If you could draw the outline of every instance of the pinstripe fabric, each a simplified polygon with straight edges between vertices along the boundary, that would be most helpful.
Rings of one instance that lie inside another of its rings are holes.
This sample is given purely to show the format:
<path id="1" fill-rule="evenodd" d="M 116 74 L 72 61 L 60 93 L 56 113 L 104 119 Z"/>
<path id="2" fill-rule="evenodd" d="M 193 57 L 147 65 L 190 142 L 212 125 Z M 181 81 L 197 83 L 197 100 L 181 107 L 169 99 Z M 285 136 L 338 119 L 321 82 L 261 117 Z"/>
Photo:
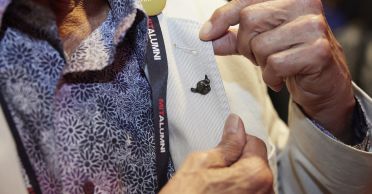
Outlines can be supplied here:
<path id="1" fill-rule="evenodd" d="M 162 27 L 165 38 L 169 61 L 168 91 L 167 92 L 170 135 L 170 144 L 172 159 L 178 167 L 189 152 L 208 149 L 216 145 L 221 137 L 224 121 L 230 111 L 220 75 L 216 63 L 211 44 L 200 41 L 197 36 L 199 27 L 198 23 L 180 19 L 162 17 L 161 20 Z M 206 95 L 202 95 L 190 92 L 190 89 L 196 86 L 197 82 L 204 79 L 206 74 L 211 81 L 211 92 Z"/>
<path id="2" fill-rule="evenodd" d="M 216 60 L 211 42 L 202 42 L 198 37 L 199 30 L 201 26 L 199 22 L 185 19 L 170 17 L 166 14 L 159 17 L 162 26 L 169 64 L 168 86 L 167 93 L 167 101 L 169 122 L 170 146 L 172 159 L 176 168 L 179 168 L 186 156 L 192 152 L 210 149 L 216 146 L 220 140 L 223 132 L 224 122 L 229 113 L 234 112 L 242 117 L 247 133 L 255 136 L 263 140 L 267 146 L 269 163 L 273 171 L 275 176 L 277 176 L 275 147 L 268 137 L 268 129 L 265 123 L 264 110 L 258 99 L 250 92 L 245 91 L 236 81 L 229 82 L 230 75 L 226 76 L 226 70 L 225 77 L 221 76 L 219 67 Z M 195 87 L 197 82 L 203 79 L 206 74 L 211 81 L 211 92 L 205 96 L 191 92 L 190 88 Z M 257 81 L 262 81 L 259 79 L 253 79 Z M 275 180 L 275 189 L 277 184 Z"/>

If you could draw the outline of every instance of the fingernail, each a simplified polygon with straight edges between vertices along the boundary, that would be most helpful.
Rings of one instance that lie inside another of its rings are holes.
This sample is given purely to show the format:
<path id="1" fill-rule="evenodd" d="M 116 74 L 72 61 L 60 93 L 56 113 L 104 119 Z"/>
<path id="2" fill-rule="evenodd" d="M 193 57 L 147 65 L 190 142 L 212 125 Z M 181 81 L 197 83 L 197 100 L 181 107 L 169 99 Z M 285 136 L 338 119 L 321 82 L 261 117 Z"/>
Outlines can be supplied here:
<path id="1" fill-rule="evenodd" d="M 212 30 L 212 23 L 209 21 L 207 21 L 202 27 L 200 31 L 200 34 L 199 34 L 201 38 L 206 38 L 211 30 Z"/>
<path id="2" fill-rule="evenodd" d="M 225 129 L 230 132 L 235 133 L 239 131 L 240 125 L 240 117 L 235 114 L 230 114 L 226 121 L 225 125 Z"/>
<path id="3" fill-rule="evenodd" d="M 279 84 L 281 85 L 273 86 L 269 86 L 272 90 L 276 92 L 280 92 L 282 90 L 283 86 L 283 84 Z"/>

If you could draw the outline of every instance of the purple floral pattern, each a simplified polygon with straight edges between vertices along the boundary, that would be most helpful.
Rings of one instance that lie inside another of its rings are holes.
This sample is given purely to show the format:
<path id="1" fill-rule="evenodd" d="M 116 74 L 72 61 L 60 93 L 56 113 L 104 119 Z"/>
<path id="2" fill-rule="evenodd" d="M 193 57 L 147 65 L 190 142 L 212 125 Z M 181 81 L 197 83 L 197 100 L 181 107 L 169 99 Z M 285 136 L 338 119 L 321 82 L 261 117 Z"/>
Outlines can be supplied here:
<path id="1" fill-rule="evenodd" d="M 111 10 L 103 24 L 84 40 L 71 56 L 64 56 L 60 48 L 56 48 L 58 37 L 45 40 L 34 38 L 39 36 L 8 25 L 0 42 L 0 88 L 6 100 L 32 165 L 36 173 L 37 179 L 43 193 L 84 193 L 83 187 L 86 182 L 94 183 L 95 193 L 155 193 L 157 186 L 155 146 L 150 86 L 141 68 L 143 60 L 146 37 L 146 21 L 144 17 L 134 24 L 138 2 L 134 0 L 109 0 Z M 126 43 L 124 37 L 129 28 L 135 28 L 130 32 L 137 33 L 136 44 Z M 56 30 L 55 26 L 44 26 L 43 29 Z M 43 34 L 53 35 L 57 33 L 44 31 Z M 170 174 L 174 171 L 173 166 L 169 165 Z M 34 13 L 25 17 L 31 20 Z M 18 3 L 26 0 L 19 0 Z"/>

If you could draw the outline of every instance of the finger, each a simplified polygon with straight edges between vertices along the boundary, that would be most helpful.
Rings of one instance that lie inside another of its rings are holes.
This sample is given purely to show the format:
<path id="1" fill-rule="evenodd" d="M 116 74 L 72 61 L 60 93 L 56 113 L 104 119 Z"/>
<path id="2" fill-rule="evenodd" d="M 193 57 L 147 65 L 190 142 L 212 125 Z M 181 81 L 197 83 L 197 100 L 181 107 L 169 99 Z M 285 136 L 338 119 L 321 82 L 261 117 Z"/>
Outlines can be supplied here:
<path id="1" fill-rule="evenodd" d="M 244 174 L 250 174 L 249 178 L 249 182 L 251 183 L 249 190 L 254 191 L 257 193 L 268 193 L 273 194 L 273 187 L 274 177 L 268 161 L 267 148 L 265 143 L 260 139 L 254 136 L 246 135 L 246 144 L 243 151 L 242 156 L 237 162 L 233 164 L 230 170 L 239 169 L 243 170 Z"/>
<path id="2" fill-rule="evenodd" d="M 263 2 L 265 3 L 256 4 L 243 9 L 240 14 L 241 18 L 240 19 L 239 33 L 237 28 L 231 28 L 221 37 L 213 41 L 213 45 L 214 49 L 216 55 L 224 55 L 241 54 L 252 60 L 253 58 L 252 52 L 244 52 L 245 50 L 249 50 L 250 40 L 254 37 L 260 33 L 271 29 L 281 24 L 286 21 L 286 15 L 287 10 L 273 8 L 273 5 L 267 3 L 271 3 L 273 2 Z M 241 48 L 238 48 L 238 43 L 237 41 L 241 42 Z M 249 49 L 243 49 L 242 45 L 246 45 Z M 282 6 L 283 3 L 280 2 Z M 275 5 L 278 3 L 273 3 Z"/>
<path id="3" fill-rule="evenodd" d="M 258 64 L 259 65 L 264 67 L 267 61 L 267 57 L 278 52 L 286 50 L 299 44 L 312 42 L 318 38 L 322 38 L 326 36 L 327 25 L 324 18 L 320 15 L 307 15 L 309 16 L 300 17 L 291 22 L 282 25 L 272 30 L 260 34 L 253 38 L 250 45 L 253 53 Z M 250 50 L 249 45 L 244 45 L 244 50 Z"/>
<path id="4" fill-rule="evenodd" d="M 250 194 L 251 193 L 272 193 L 273 189 L 273 175 L 268 163 L 266 147 L 263 141 L 255 137 L 248 135 L 245 136 L 247 142 L 244 148 L 243 154 L 241 158 L 235 163 L 229 167 L 223 168 L 217 168 L 213 169 L 203 172 L 207 178 L 209 182 L 213 183 L 214 187 L 213 186 L 214 191 L 222 193 L 247 193 L 248 190 Z"/>
<path id="5" fill-rule="evenodd" d="M 329 43 L 326 39 L 320 39 L 310 44 L 303 44 L 285 51 L 277 53 L 268 57 L 267 64 L 263 71 L 263 80 L 269 87 L 275 91 L 279 91 L 285 82 L 282 81 L 289 77 L 299 76 L 304 75 L 311 75 L 320 74 L 325 67 L 329 62 L 331 58 L 330 50 L 331 50 Z"/>
<path id="6" fill-rule="evenodd" d="M 224 129 L 223 135 L 221 140 L 217 147 L 211 150 L 205 152 L 201 152 L 193 153 L 187 158 L 183 166 L 187 171 L 203 169 L 208 168 L 218 168 L 230 166 L 233 163 L 240 158 L 245 144 L 246 142 L 244 125 L 242 121 L 238 115 L 232 114 L 227 119 L 225 124 Z"/>
<path id="7" fill-rule="evenodd" d="M 251 157 L 257 157 L 261 158 L 266 161 L 267 161 L 267 149 L 265 143 L 260 139 L 254 136 L 248 135 L 246 135 L 246 142 L 242 155 L 240 159 L 245 159 Z"/>
<path id="8" fill-rule="evenodd" d="M 240 22 L 238 36 L 238 40 L 237 49 L 239 53 L 245 56 L 254 62 L 255 62 L 253 54 L 250 47 L 252 39 L 258 35 L 262 33 L 273 29 L 290 20 L 292 16 L 289 10 L 290 4 L 286 1 L 270 1 L 253 5 L 245 8 L 241 11 L 240 16 Z"/>
<path id="9" fill-rule="evenodd" d="M 234 114 L 231 114 L 227 119 L 225 125 L 223 135 L 221 140 L 217 147 L 213 150 L 211 152 L 212 155 L 216 155 L 223 160 L 223 165 L 224 167 L 229 166 L 238 160 L 241 156 L 244 146 L 246 143 L 244 124 L 239 116 Z"/>
<path id="10" fill-rule="evenodd" d="M 213 45 L 214 53 L 217 55 L 221 55 L 221 56 L 238 54 L 237 45 L 237 39 L 238 29 L 234 28 L 232 28 L 228 30 L 227 33 L 220 38 L 213 41 Z"/>
<path id="11" fill-rule="evenodd" d="M 225 34 L 229 27 L 238 24 L 239 20 L 239 14 L 242 9 L 247 6 L 257 3 L 265 1 L 266 0 L 232 0 L 232 1 L 219 8 L 213 13 L 211 18 L 205 23 L 200 31 L 200 32 L 199 36 L 201 40 L 209 41 L 214 39 L 219 38 Z"/>

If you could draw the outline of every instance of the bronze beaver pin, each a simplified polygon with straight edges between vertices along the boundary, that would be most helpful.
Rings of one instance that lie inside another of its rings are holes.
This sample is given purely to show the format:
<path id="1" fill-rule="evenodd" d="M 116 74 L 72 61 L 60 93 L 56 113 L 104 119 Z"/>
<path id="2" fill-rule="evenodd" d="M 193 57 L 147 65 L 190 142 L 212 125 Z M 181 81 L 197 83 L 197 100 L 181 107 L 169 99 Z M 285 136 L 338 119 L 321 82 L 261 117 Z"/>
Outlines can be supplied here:
<path id="1" fill-rule="evenodd" d="M 211 90 L 210 84 L 210 80 L 209 80 L 207 75 L 205 75 L 205 79 L 198 82 L 196 88 L 191 88 L 191 91 L 194 93 L 198 93 L 204 95 L 208 94 Z"/>

